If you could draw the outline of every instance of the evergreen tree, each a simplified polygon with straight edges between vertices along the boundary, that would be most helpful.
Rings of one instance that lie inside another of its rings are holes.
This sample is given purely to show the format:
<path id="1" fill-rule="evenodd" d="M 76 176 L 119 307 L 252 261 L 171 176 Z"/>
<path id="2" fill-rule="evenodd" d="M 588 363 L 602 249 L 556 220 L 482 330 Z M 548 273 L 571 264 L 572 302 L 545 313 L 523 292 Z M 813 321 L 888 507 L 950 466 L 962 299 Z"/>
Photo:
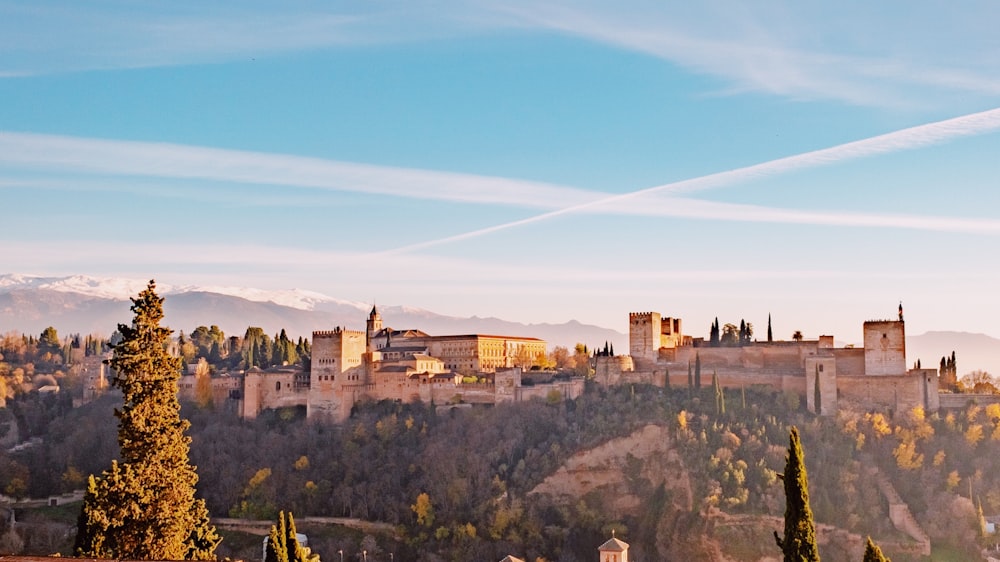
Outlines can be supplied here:
<path id="1" fill-rule="evenodd" d="M 669 390 L 671 388 L 670 381 L 670 376 L 669 369 L 665 369 L 665 377 L 664 388 Z"/>
<path id="2" fill-rule="evenodd" d="M 773 335 L 771 321 L 771 316 L 769 313 L 768 319 L 767 336 L 767 341 L 772 343 L 773 339 Z"/>
<path id="3" fill-rule="evenodd" d="M 694 388 L 696 392 L 700 391 L 701 387 L 701 365 L 700 354 L 696 354 L 695 364 L 694 371 Z"/>
<path id="4" fill-rule="evenodd" d="M 822 402 L 819 366 L 817 365 L 815 370 L 814 387 L 814 409 L 816 415 L 822 415 L 822 407 L 821 409 Z"/>
<path id="5" fill-rule="evenodd" d="M 693 391 L 694 386 L 693 377 L 693 372 L 692 365 L 689 360 L 688 367 L 688 374 L 687 381 L 689 393 L 689 399 Z"/>
<path id="6" fill-rule="evenodd" d="M 148 287 L 132 300 L 133 321 L 131 326 L 119 324 L 120 337 L 110 363 L 116 374 L 112 382 L 122 393 L 123 405 L 116 412 L 119 424 L 120 461 L 116 461 L 97 479 L 91 474 L 80 517 L 75 548 L 77 555 L 87 557 L 171 560 L 212 559 L 220 539 L 210 522 L 204 500 L 195 498 L 196 471 L 188 459 L 190 439 L 184 434 L 190 423 L 181 419 L 176 387 L 181 365 L 179 359 L 170 356 L 166 350 L 172 331 L 159 325 L 163 317 L 162 300 L 155 292 L 155 283 L 151 280 Z"/>
<path id="7" fill-rule="evenodd" d="M 784 519 L 784 537 L 780 538 L 775 530 L 774 535 L 777 545 L 782 549 L 784 562 L 819 562 L 820 558 L 817 547 L 813 517 L 809 503 L 808 480 L 804 457 L 797 428 L 793 426 L 790 431 L 790 438 L 783 481 L 786 500 L 786 509 Z"/>
<path id="8" fill-rule="evenodd" d="M 715 396 L 716 406 L 716 411 L 717 415 L 724 415 L 726 411 L 724 394 L 716 371 L 713 371 L 712 384 Z"/>
<path id="9" fill-rule="evenodd" d="M 319 555 L 311 553 L 309 548 L 301 545 L 298 540 L 294 519 L 291 512 L 281 511 L 277 525 L 272 525 L 265 547 L 264 562 L 320 562 Z"/>
<path id="10" fill-rule="evenodd" d="M 714 347 L 718 347 L 720 343 L 720 332 L 718 318 L 716 317 L 712 324 L 710 331 L 710 346 Z"/>
<path id="11" fill-rule="evenodd" d="M 885 557 L 879 547 L 868 536 L 866 546 L 863 558 L 863 562 L 891 562 L 891 560 Z"/>

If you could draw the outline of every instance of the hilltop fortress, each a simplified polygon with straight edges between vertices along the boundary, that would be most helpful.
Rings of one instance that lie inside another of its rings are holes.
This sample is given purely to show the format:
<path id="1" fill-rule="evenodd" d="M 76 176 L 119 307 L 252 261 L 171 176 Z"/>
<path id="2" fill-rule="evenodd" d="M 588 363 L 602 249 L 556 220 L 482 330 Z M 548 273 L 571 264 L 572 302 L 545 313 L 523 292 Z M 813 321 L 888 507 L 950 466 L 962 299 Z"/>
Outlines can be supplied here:
<path id="1" fill-rule="evenodd" d="M 863 325 L 863 347 L 834 347 L 834 336 L 821 336 L 816 340 L 770 341 L 744 341 L 727 346 L 683 335 L 681 319 L 665 317 L 655 311 L 629 314 L 629 356 L 602 355 L 595 358 L 596 381 L 605 385 L 638 382 L 661 385 L 687 386 L 691 370 L 700 369 L 700 384 L 709 385 L 714 374 L 722 387 L 733 388 L 761 385 L 804 396 L 808 410 L 815 412 L 818 400 L 821 415 L 833 414 L 841 407 L 900 411 L 917 406 L 933 411 L 941 407 L 937 369 L 907 368 L 905 349 L 905 326 L 901 304 L 897 320 L 867 320 Z"/>
<path id="2" fill-rule="evenodd" d="M 534 398 L 553 399 L 575 398 L 583 392 L 584 378 L 551 372 L 527 375 L 525 370 L 546 352 L 546 342 L 535 338 L 478 334 L 433 336 L 416 329 L 398 330 L 383 326 L 381 315 L 373 306 L 364 331 L 339 328 L 313 332 L 311 368 L 307 373 L 294 366 L 263 371 L 254 367 L 241 375 L 213 377 L 212 383 L 216 403 L 233 397 L 240 415 L 251 419 L 266 409 L 305 406 L 310 420 L 346 421 L 354 405 L 365 400 L 421 401 L 440 405 L 490 404 Z M 634 383 L 685 387 L 697 378 L 702 386 L 711 386 L 713 374 L 725 388 L 766 387 L 803 397 L 807 410 L 827 416 L 842 408 L 896 412 L 920 406 L 929 411 L 963 406 L 972 395 L 940 393 L 938 370 L 906 367 L 905 328 L 901 306 L 897 320 L 870 320 L 863 323 L 863 347 L 835 347 L 833 336 L 820 336 L 817 340 L 750 341 L 749 336 L 729 343 L 684 335 L 681 320 L 652 312 L 629 313 L 629 354 L 597 353 L 591 358 L 595 383 L 606 386 Z M 187 376 L 180 381 L 180 394 L 194 397 L 195 377 Z M 977 396 L 979 400 L 994 401 L 997 397 Z"/>
<path id="3" fill-rule="evenodd" d="M 348 418 L 352 407 L 359 401 L 388 399 L 406 402 L 421 401 L 439 404 L 486 404 L 549 397 L 574 398 L 584 391 L 582 379 L 554 380 L 540 384 L 522 384 L 522 367 L 528 367 L 546 353 L 546 342 L 536 338 L 478 334 L 433 336 L 416 329 L 398 330 L 383 326 L 381 315 L 374 306 L 368 317 L 365 331 L 338 328 L 313 332 L 311 366 L 308 375 L 292 369 L 262 371 L 253 368 L 244 375 L 241 414 L 245 417 L 254 417 L 261 411 L 269 408 L 306 405 L 308 418 L 342 422 Z"/>

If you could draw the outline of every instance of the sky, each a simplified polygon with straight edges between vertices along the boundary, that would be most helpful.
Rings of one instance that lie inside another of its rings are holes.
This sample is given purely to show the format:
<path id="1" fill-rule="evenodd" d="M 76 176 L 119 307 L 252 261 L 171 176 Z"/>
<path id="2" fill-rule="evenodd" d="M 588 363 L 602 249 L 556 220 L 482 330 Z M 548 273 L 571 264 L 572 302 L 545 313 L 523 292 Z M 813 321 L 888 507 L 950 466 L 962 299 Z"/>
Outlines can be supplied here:
<path id="1" fill-rule="evenodd" d="M 974 2 L 950 10 L 935 2 L 730 2 L 462 0 L 308 2 L 0 1 L 0 272 L 56 276 L 77 274 L 270 289 L 306 289 L 349 300 L 419 307 L 455 316 L 494 316 L 521 322 L 585 322 L 625 331 L 630 310 L 683 318 L 685 333 L 706 337 L 712 320 L 752 323 L 762 336 L 770 314 L 776 337 L 834 335 L 839 341 L 860 341 L 862 321 L 893 317 L 902 301 L 910 334 L 953 329 L 999 336 L 1000 161 L 1000 3 Z"/>

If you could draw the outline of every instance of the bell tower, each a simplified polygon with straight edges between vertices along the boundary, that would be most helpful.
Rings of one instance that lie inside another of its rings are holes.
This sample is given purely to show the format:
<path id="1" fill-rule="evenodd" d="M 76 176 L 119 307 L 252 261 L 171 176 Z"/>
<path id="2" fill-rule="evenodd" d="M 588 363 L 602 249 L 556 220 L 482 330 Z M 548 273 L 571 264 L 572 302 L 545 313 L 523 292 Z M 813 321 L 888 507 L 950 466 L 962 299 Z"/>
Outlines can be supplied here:
<path id="1" fill-rule="evenodd" d="M 382 318 L 374 303 L 367 321 L 366 332 L 366 350 L 369 352 L 377 351 L 373 347 L 373 339 L 376 334 L 381 331 L 383 326 L 382 322 Z"/>

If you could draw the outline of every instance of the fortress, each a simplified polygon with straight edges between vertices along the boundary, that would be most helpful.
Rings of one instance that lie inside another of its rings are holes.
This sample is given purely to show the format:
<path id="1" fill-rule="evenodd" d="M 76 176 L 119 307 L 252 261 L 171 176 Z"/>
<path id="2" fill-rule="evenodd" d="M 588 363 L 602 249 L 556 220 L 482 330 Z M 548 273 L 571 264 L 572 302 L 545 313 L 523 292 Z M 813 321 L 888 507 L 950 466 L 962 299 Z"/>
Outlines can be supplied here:
<path id="1" fill-rule="evenodd" d="M 834 414 L 839 407 L 901 411 L 917 406 L 936 411 L 940 406 L 937 369 L 907 368 L 905 349 L 905 326 L 901 304 L 897 320 L 867 320 L 863 325 L 863 347 L 834 347 L 834 336 L 821 336 L 816 340 L 734 342 L 730 345 L 683 335 L 681 319 L 665 317 L 655 311 L 629 314 L 629 356 L 602 355 L 595 358 L 596 381 L 605 385 L 638 382 L 660 385 L 687 386 L 691 370 L 700 369 L 701 385 L 709 385 L 714 374 L 722 387 L 734 388 L 761 385 L 804 396 L 808 410 L 815 412 L 818 401 L 821 415 Z"/>
<path id="2" fill-rule="evenodd" d="M 383 325 L 380 313 L 374 306 L 368 317 L 365 331 L 337 328 L 333 330 L 313 332 L 311 366 L 308 375 L 294 368 L 263 371 L 250 369 L 243 378 L 241 416 L 253 418 L 263 409 L 305 405 L 308 418 L 341 422 L 347 419 L 353 406 L 361 400 L 396 400 L 404 402 L 421 401 L 439 404 L 488 404 L 554 396 L 553 391 L 561 398 L 574 398 L 583 392 L 582 379 L 554 380 L 541 384 L 522 384 L 522 368 L 530 366 L 546 353 L 546 342 L 536 338 L 477 334 L 432 336 L 418 330 L 394 330 Z"/>
<path id="3" fill-rule="evenodd" d="M 584 382 L 581 377 L 554 377 L 550 372 L 541 383 L 525 377 L 524 370 L 546 353 L 546 342 L 535 338 L 476 334 L 432 336 L 418 330 L 395 330 L 384 326 L 378 310 L 373 306 L 364 331 L 338 328 L 313 332 L 311 368 L 307 373 L 293 366 L 264 371 L 254 368 L 241 375 L 216 377 L 212 380 L 215 402 L 236 397 L 240 416 L 253 418 L 265 409 L 305 406 L 308 418 L 341 422 L 349 418 L 352 407 L 362 400 L 420 401 L 439 404 L 490 404 L 534 398 L 575 398 L 583 392 Z M 607 386 L 634 383 L 685 387 L 699 370 L 701 386 L 709 386 L 714 375 L 725 388 L 768 387 L 804 398 L 807 410 L 829 416 L 841 408 L 898 412 L 921 406 L 929 411 L 965 405 L 968 395 L 939 394 L 939 374 L 936 369 L 907 368 L 904 323 L 901 305 L 897 319 L 863 322 L 863 347 L 835 347 L 833 336 L 820 336 L 817 340 L 749 341 L 749 337 L 727 342 L 684 335 L 681 320 L 654 312 L 629 313 L 629 354 L 598 353 L 591 359 L 596 383 Z M 194 377 L 182 377 L 180 393 L 194 396 Z"/>

